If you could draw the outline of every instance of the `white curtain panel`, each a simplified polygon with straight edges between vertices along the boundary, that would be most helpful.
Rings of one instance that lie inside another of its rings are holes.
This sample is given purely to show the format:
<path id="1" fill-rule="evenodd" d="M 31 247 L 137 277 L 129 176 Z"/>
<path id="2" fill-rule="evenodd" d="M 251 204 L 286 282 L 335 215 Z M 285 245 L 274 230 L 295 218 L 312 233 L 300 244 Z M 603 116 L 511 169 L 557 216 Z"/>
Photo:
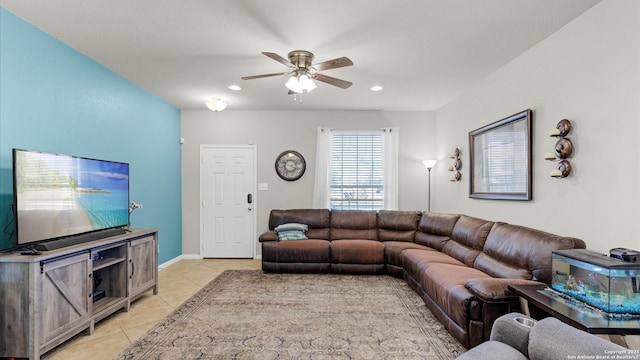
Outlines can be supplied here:
<path id="1" fill-rule="evenodd" d="M 398 164 L 399 132 L 399 128 L 383 128 L 383 156 L 384 184 L 384 208 L 387 210 L 398 210 Z"/>
<path id="2" fill-rule="evenodd" d="M 312 208 L 322 209 L 326 209 L 330 208 L 330 178 L 332 143 L 333 137 L 331 128 L 320 128 L 317 129 L 317 140 L 316 159 L 315 178 L 313 200 Z"/>

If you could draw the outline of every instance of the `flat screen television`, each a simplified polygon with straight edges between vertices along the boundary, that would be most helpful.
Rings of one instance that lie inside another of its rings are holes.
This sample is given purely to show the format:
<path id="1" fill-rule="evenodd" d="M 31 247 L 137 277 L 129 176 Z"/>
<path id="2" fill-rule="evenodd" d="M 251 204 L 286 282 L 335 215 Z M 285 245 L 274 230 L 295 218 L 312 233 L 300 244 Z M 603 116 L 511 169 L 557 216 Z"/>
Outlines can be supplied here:
<path id="1" fill-rule="evenodd" d="M 14 203 L 17 241 L 16 248 L 34 244 L 112 229 L 122 229 L 129 224 L 129 164 L 125 163 L 18 149 L 13 149 L 13 169 Z"/>

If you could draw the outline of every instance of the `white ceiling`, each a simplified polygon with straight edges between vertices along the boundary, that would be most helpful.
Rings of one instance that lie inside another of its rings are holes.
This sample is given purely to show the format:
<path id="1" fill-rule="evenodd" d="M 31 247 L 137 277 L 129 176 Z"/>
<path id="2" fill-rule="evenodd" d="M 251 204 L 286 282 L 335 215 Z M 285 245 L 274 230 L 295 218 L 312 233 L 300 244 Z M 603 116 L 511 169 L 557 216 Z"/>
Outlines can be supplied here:
<path id="1" fill-rule="evenodd" d="M 599 0 L 248 0 L 0 0 L 1 6 L 152 93 L 181 109 L 205 109 L 203 101 L 217 95 L 229 103 L 228 109 L 257 110 L 436 110 L 596 4 Z M 285 66 L 261 54 L 264 51 L 277 53 L 286 58 L 289 51 L 298 49 L 309 50 L 316 55 L 315 63 L 347 55 L 355 66 L 323 71 L 327 75 L 354 82 L 354 86 L 345 90 L 322 83 L 313 92 L 304 95 L 303 103 L 294 103 L 285 86 L 286 76 L 244 81 L 241 76 L 287 71 Z M 226 88 L 233 83 L 244 89 L 236 93 Z M 374 84 L 385 88 L 378 93 L 368 90 Z"/>

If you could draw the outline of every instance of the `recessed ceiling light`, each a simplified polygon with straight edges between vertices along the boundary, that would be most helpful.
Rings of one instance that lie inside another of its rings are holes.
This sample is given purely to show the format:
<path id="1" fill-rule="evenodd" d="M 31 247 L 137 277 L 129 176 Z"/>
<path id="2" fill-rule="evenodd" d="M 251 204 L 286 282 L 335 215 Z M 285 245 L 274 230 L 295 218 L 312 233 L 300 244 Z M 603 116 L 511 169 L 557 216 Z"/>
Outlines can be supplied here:
<path id="1" fill-rule="evenodd" d="M 240 91 L 242 88 L 240 86 L 233 84 L 235 85 L 231 85 L 227 87 L 231 90 L 238 91 Z"/>
<path id="2" fill-rule="evenodd" d="M 384 88 L 383 87 L 378 85 L 373 85 L 375 86 L 370 87 L 370 90 L 375 92 L 380 91 Z"/>

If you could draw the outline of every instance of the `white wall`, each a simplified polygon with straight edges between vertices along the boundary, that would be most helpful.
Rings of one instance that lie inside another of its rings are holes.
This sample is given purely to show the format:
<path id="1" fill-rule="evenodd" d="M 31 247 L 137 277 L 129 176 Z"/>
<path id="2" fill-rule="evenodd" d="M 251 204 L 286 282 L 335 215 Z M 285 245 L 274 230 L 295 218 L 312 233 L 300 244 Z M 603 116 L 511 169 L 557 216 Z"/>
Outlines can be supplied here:
<path id="1" fill-rule="evenodd" d="M 435 115 L 431 112 L 330 111 L 239 111 L 227 110 L 216 113 L 206 110 L 184 110 L 182 114 L 182 136 L 185 141 L 182 150 L 183 232 L 183 254 L 199 254 L 199 150 L 201 144 L 255 144 L 257 148 L 257 182 L 268 184 L 269 190 L 257 192 L 257 234 L 267 230 L 268 217 L 270 209 L 310 208 L 312 204 L 315 158 L 316 132 L 318 127 L 330 127 L 336 129 L 379 129 L 383 127 L 400 127 L 399 172 L 399 205 L 401 209 L 427 209 L 427 172 L 420 160 L 436 157 L 435 131 Z M 307 163 L 307 170 L 302 178 L 294 182 L 282 181 L 275 173 L 274 162 L 277 155 L 286 150 L 297 150 L 304 156 Z M 257 244 L 257 253 L 261 250 Z"/>
<path id="2" fill-rule="evenodd" d="M 499 220 L 546 230 L 553 233 L 581 238 L 595 251 L 605 252 L 614 247 L 640 248 L 640 42 L 640 0 L 608 0 L 599 4 L 486 79 L 479 85 L 437 112 L 438 156 L 442 158 L 457 146 L 461 147 L 464 161 L 463 182 L 454 184 L 447 181 L 446 163 L 440 162 L 433 171 L 435 194 L 431 209 L 443 212 L 464 213 L 492 220 Z M 533 201 L 525 202 L 469 199 L 469 157 L 468 132 L 527 108 L 533 109 Z M 571 160 L 573 171 L 568 178 L 560 180 L 548 177 L 555 164 L 544 160 L 544 154 L 553 150 L 555 139 L 546 135 L 563 117 L 571 120 L 574 128 L 569 135 L 575 146 Z"/>

